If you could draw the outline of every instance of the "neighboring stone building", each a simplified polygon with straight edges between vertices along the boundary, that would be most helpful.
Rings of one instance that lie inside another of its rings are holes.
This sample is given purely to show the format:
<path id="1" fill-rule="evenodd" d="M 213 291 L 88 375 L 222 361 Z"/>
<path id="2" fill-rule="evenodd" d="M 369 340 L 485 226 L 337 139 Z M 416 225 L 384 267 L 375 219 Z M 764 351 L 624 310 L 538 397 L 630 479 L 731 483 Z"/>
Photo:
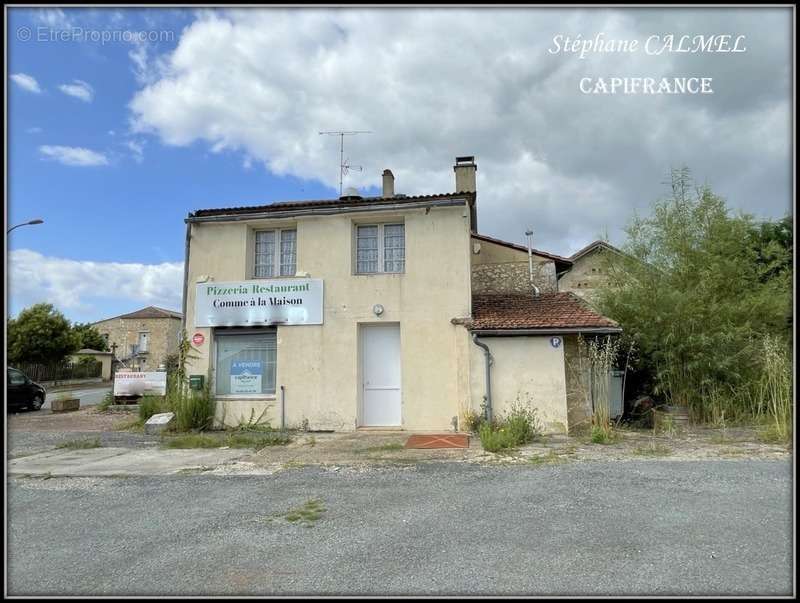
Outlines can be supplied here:
<path id="1" fill-rule="evenodd" d="M 571 268 L 558 279 L 558 290 L 572 292 L 590 303 L 594 303 L 599 289 L 607 283 L 607 253 L 622 254 L 623 252 L 606 242 L 598 240 L 581 249 L 569 258 L 572 264 Z"/>
<path id="2" fill-rule="evenodd" d="M 474 294 L 523 294 L 531 292 L 528 251 L 526 247 L 472 232 L 472 290 Z M 566 258 L 538 250 L 532 248 L 533 281 L 542 293 L 556 292 L 558 288 L 558 276 L 572 267 L 572 262 Z"/>
<path id="3" fill-rule="evenodd" d="M 151 306 L 135 311 L 135 312 L 96 322 L 92 324 L 107 341 L 110 350 L 114 352 L 115 360 L 124 366 L 135 370 L 152 371 L 157 369 L 166 362 L 166 357 L 177 352 L 181 329 L 182 313 Z"/>

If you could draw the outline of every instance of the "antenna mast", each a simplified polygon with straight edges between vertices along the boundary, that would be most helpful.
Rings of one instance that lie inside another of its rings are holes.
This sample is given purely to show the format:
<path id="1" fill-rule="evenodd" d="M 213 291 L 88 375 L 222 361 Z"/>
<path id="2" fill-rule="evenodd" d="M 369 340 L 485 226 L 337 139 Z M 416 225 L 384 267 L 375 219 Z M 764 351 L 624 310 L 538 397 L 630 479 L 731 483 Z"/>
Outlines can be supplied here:
<path id="1" fill-rule="evenodd" d="M 319 132 L 319 135 L 334 135 L 340 137 L 340 175 L 339 182 L 340 186 L 339 195 L 341 198 L 343 189 L 343 176 L 348 173 L 348 171 L 352 169 L 360 171 L 363 169 L 362 166 L 354 166 L 349 164 L 349 159 L 344 159 L 344 137 L 350 135 L 366 134 L 373 133 L 370 131 L 325 131 L 323 132 Z"/>

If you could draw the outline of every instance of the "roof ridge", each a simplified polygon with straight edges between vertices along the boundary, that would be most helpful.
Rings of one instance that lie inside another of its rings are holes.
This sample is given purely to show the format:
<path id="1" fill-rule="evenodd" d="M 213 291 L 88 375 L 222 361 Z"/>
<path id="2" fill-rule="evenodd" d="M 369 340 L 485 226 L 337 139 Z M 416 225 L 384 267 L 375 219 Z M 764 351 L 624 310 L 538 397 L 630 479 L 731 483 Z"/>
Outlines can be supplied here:
<path id="1" fill-rule="evenodd" d="M 471 236 L 490 242 L 501 245 L 513 248 L 527 253 L 527 247 L 484 234 L 481 234 L 475 231 L 471 231 Z M 534 248 L 530 250 L 535 254 L 550 257 L 556 260 L 572 264 L 572 260 L 569 258 Z"/>

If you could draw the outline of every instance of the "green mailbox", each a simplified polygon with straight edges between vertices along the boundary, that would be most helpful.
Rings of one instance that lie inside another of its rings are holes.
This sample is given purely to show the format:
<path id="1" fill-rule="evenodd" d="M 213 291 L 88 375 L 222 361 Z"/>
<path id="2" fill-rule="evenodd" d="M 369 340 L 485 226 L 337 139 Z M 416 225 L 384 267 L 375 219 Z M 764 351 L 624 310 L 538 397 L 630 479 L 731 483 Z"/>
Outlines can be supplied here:
<path id="1" fill-rule="evenodd" d="M 202 390 L 204 383 L 204 375 L 190 375 L 189 380 L 190 389 L 195 390 Z"/>

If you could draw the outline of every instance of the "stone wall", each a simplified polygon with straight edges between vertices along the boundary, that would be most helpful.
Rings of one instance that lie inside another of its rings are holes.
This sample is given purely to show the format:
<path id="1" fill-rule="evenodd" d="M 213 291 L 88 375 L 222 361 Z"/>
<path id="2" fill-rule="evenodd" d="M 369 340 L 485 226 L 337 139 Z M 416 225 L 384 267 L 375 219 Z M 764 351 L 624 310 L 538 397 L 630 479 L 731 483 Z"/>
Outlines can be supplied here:
<path id="1" fill-rule="evenodd" d="M 587 374 L 582 374 L 578 356 L 579 354 L 578 335 L 569 335 L 565 339 L 564 346 L 566 381 L 566 397 L 569 433 L 573 435 L 587 432 L 591 428 L 592 412 L 591 401 L 589 395 Z"/>
<path id="2" fill-rule="evenodd" d="M 526 294 L 531 292 L 528 261 L 472 264 L 472 293 L 477 294 L 505 294 L 509 293 Z M 557 283 L 554 262 L 548 262 L 535 262 L 533 268 L 534 282 L 543 294 L 557 291 Z"/>
<path id="3" fill-rule="evenodd" d="M 599 289 L 607 285 L 607 261 L 604 259 L 602 249 L 587 254 L 574 262 L 573 266 L 558 282 L 559 291 L 569 291 L 584 299 L 592 305 L 596 300 Z"/>

